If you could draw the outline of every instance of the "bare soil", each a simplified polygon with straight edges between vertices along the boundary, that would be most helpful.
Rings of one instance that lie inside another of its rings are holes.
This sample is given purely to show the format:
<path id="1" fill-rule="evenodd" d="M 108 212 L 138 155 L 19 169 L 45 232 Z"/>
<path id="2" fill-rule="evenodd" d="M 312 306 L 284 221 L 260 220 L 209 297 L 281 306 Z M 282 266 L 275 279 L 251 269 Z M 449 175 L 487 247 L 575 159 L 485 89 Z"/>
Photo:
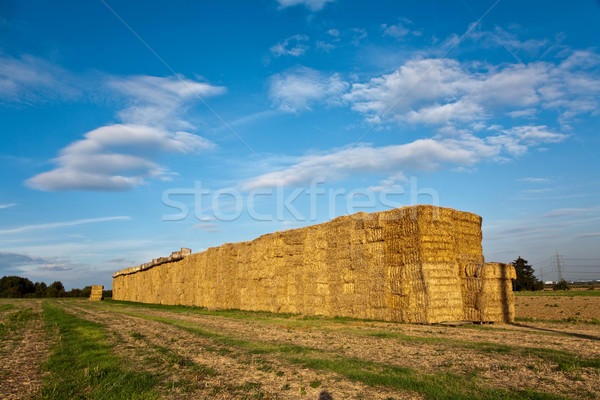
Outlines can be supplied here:
<path id="1" fill-rule="evenodd" d="M 576 320 L 591 321 L 595 319 L 597 322 L 600 318 L 600 296 L 526 296 L 520 295 L 516 297 L 515 308 L 517 318 L 530 318 L 546 320 Z"/>

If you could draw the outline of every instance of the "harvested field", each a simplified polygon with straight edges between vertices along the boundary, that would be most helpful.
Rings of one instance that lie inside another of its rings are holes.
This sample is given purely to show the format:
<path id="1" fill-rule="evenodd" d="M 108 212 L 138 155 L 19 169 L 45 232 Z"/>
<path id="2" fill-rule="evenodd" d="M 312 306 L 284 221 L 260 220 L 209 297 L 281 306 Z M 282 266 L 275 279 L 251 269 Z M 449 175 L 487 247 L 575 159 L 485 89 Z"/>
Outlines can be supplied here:
<path id="1" fill-rule="evenodd" d="M 35 310 L 36 319 L 16 330 L 9 330 L 2 338 L 2 378 L 0 389 L 1 398 L 45 398 L 62 399 L 82 397 L 89 398 L 295 399 L 300 398 L 366 399 L 545 398 L 595 399 L 600 385 L 600 329 L 594 323 L 570 322 L 520 321 L 514 324 L 448 326 L 407 324 L 346 318 L 329 318 L 230 310 L 211 310 L 180 306 L 151 305 L 116 301 L 90 302 L 86 300 L 58 300 L 2 302 L 3 318 L 21 310 Z M 43 318 L 47 328 L 39 327 Z"/>
<path id="2" fill-rule="evenodd" d="M 600 325 L 600 291 L 592 291 L 587 293 L 581 292 L 561 293 L 557 294 L 553 292 L 540 294 L 521 294 L 516 296 L 515 309 L 517 321 L 523 319 L 534 320 L 557 321 L 583 321 L 594 322 Z"/>

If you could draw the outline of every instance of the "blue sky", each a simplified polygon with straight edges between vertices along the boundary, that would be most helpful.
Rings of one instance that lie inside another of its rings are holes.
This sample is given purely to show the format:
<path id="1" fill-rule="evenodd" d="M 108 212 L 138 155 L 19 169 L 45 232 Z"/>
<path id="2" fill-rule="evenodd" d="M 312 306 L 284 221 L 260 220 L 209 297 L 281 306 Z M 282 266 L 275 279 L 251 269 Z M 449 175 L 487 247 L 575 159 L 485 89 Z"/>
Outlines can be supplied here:
<path id="1" fill-rule="evenodd" d="M 483 216 L 484 252 L 487 261 L 509 262 L 520 255 L 530 261 L 544 280 L 556 280 L 555 253 L 562 255 L 564 275 L 569 279 L 600 279 L 600 176 L 599 167 L 600 39 L 598 2 L 426 1 L 275 0 L 200 2 L 104 1 L 4 1 L 0 7 L 0 166 L 3 170 L 0 192 L 0 275 L 24 275 L 35 281 L 62 280 L 67 288 L 98 284 L 110 287 L 112 273 L 189 246 L 194 252 L 225 243 L 252 239 L 266 233 L 323 222 L 337 216 L 360 211 L 370 212 L 425 202 L 472 212 Z"/>

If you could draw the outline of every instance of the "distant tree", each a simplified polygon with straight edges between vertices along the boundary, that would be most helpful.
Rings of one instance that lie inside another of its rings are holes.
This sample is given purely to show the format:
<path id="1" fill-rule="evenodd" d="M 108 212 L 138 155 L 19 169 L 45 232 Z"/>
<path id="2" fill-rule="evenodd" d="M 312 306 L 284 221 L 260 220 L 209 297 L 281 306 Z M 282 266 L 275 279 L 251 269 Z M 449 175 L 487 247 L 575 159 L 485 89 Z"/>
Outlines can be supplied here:
<path id="1" fill-rule="evenodd" d="M 29 279 L 21 277 L 15 276 L 5 276 L 0 279 L 0 297 L 7 297 L 12 298 L 25 297 L 31 295 L 35 292 L 35 286 Z"/>
<path id="2" fill-rule="evenodd" d="M 554 285 L 553 288 L 554 291 L 563 290 L 570 290 L 570 288 L 567 282 L 563 279 L 562 279 Z"/>
<path id="3" fill-rule="evenodd" d="M 66 297 L 81 297 L 81 294 L 82 290 L 77 288 L 72 288 L 70 291 L 66 292 Z"/>
<path id="4" fill-rule="evenodd" d="M 103 297 L 106 298 L 112 298 L 112 290 L 103 290 Z"/>
<path id="5" fill-rule="evenodd" d="M 531 265 L 529 265 L 527 260 L 524 259 L 519 256 L 519 257 L 510 264 L 516 269 L 517 278 L 515 282 L 515 291 L 529 290 L 527 291 L 542 290 L 543 288 L 543 283 L 534 275 L 534 271 Z"/>
<path id="6" fill-rule="evenodd" d="M 64 297 L 66 293 L 65 292 L 63 284 L 59 281 L 55 281 L 49 286 L 48 287 L 46 293 L 46 297 Z"/>
<path id="7" fill-rule="evenodd" d="M 34 297 L 39 298 L 41 298 L 46 297 L 47 287 L 46 283 L 42 282 L 36 282 L 34 286 L 35 288 L 34 293 Z"/>
<path id="8" fill-rule="evenodd" d="M 91 294 L 91 286 L 87 286 L 82 289 L 80 296 L 89 298 Z"/>

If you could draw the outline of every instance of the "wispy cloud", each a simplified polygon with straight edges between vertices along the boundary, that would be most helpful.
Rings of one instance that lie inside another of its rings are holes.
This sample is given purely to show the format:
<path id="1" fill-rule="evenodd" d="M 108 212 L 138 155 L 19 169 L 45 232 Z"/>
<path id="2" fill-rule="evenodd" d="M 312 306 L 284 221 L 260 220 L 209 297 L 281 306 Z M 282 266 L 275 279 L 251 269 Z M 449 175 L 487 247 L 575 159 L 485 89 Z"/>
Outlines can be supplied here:
<path id="1" fill-rule="evenodd" d="M 202 223 L 191 226 L 190 229 L 195 230 L 201 230 L 206 232 L 213 233 L 220 232 L 220 228 L 219 224 L 215 223 L 205 222 L 206 223 Z"/>
<path id="2" fill-rule="evenodd" d="M 413 25 L 412 21 L 407 18 L 401 17 L 398 23 L 390 25 L 384 24 L 381 25 L 381 29 L 383 30 L 383 36 L 388 36 L 392 37 L 396 39 L 403 39 L 410 35 L 415 36 L 420 36 L 423 34 L 417 30 L 412 30 L 409 26 Z"/>
<path id="3" fill-rule="evenodd" d="M 112 217 L 93 218 L 87 219 L 81 219 L 70 221 L 57 222 L 51 223 L 30 225 L 26 225 L 15 228 L 0 230 L 0 234 L 8 234 L 19 233 L 44 229 L 49 229 L 86 224 L 111 221 L 120 221 L 131 220 L 130 216 L 114 216 Z"/>
<path id="4" fill-rule="evenodd" d="M 589 208 L 566 208 L 556 209 L 544 214 L 543 214 L 538 217 L 542 219 L 559 218 L 563 218 L 567 217 L 569 218 L 578 217 L 582 215 L 582 214 L 586 214 L 594 211 L 598 209 L 598 207 L 593 207 Z"/>
<path id="5" fill-rule="evenodd" d="M 297 57 L 305 54 L 309 47 L 305 43 L 310 38 L 306 35 L 296 34 L 275 45 L 271 47 L 270 51 L 274 57 L 279 57 L 287 55 Z"/>
<path id="6" fill-rule="evenodd" d="M 39 269 L 43 270 L 54 271 L 65 271 L 72 270 L 73 268 L 67 265 L 63 264 L 44 264 L 39 267 Z"/>
<path id="7" fill-rule="evenodd" d="M 29 55 L 23 55 L 17 58 L 0 54 L 0 102 L 34 103 L 47 101 L 53 99 L 75 98 L 81 95 L 81 91 L 72 75 L 60 67 L 40 58 Z"/>
<path id="8" fill-rule="evenodd" d="M 297 158 L 293 164 L 283 168 L 279 171 L 271 172 L 249 179 L 242 184 L 243 190 L 248 190 L 279 186 L 301 186 L 309 183 L 314 179 L 341 180 L 351 175 L 386 174 L 400 176 L 407 171 L 430 171 L 442 168 L 470 167 L 483 160 L 504 161 L 511 157 L 522 155 L 529 147 L 559 140 L 562 136 L 547 131 L 542 127 L 516 127 L 482 138 L 469 134 L 463 134 L 457 137 L 438 137 L 426 139 L 419 139 L 405 144 L 376 147 L 365 145 L 354 148 L 337 150 L 321 155 L 310 155 Z"/>
<path id="9" fill-rule="evenodd" d="M 0 209 L 4 209 L 16 206 L 18 204 L 16 203 L 6 203 L 4 204 L 0 204 Z"/>
<path id="10" fill-rule="evenodd" d="M 310 109 L 312 105 L 320 102 L 324 102 L 328 104 L 340 104 L 340 96 L 347 89 L 348 84 L 336 73 L 330 75 L 305 67 L 300 67 L 272 76 L 270 80 L 270 84 L 269 95 L 275 106 L 284 111 L 293 112 Z"/>
<path id="11" fill-rule="evenodd" d="M 590 233 L 580 234 L 575 237 L 577 238 L 585 238 L 600 237 L 600 232 L 592 232 Z"/>
<path id="12" fill-rule="evenodd" d="M 134 124 L 176 129 L 194 129 L 194 125 L 184 118 L 186 110 L 195 100 L 224 94 L 227 90 L 221 86 L 215 86 L 210 84 L 189 79 L 140 75 L 126 78 L 109 77 L 106 84 L 114 91 L 117 96 L 122 96 L 125 107 L 118 112 L 118 116 L 125 124 Z"/>
<path id="13" fill-rule="evenodd" d="M 526 177 L 524 178 L 520 178 L 516 180 L 520 182 L 540 183 L 550 183 L 553 181 L 550 179 L 546 178 Z"/>
<path id="14" fill-rule="evenodd" d="M 281 9 L 293 6 L 302 5 L 314 12 L 319 11 L 324 8 L 327 3 L 333 2 L 336 0 L 276 0 L 279 4 L 279 8 Z"/>

